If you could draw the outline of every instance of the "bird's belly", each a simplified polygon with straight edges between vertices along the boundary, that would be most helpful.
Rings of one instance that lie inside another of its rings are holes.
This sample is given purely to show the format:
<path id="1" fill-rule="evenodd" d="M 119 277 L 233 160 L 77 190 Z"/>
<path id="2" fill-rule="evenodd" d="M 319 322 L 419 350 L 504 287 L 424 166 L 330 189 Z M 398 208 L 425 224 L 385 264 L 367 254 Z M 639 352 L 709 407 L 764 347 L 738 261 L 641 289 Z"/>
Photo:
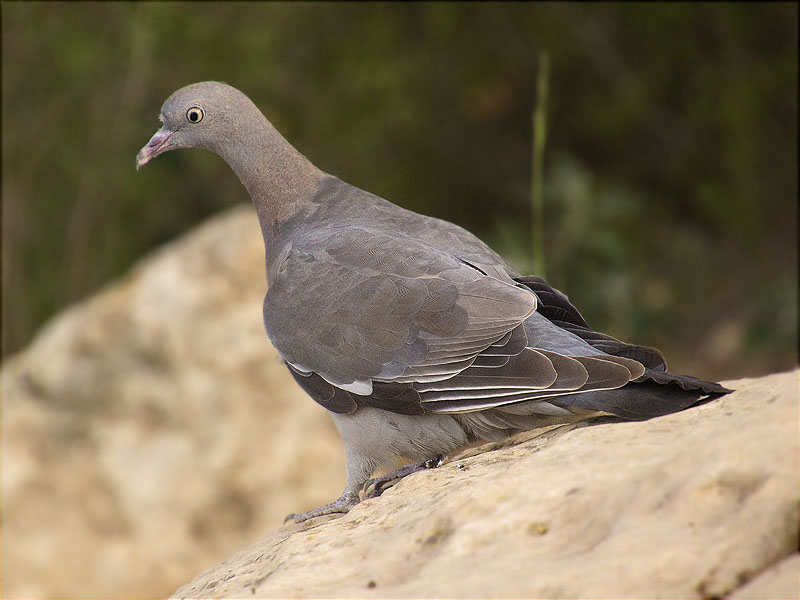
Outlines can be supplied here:
<path id="1" fill-rule="evenodd" d="M 352 414 L 341 414 L 331 413 L 334 422 L 347 447 L 364 456 L 368 456 L 374 463 L 375 468 L 387 468 L 393 466 L 399 457 L 414 461 L 426 460 L 440 454 L 446 454 L 469 444 L 469 440 L 464 430 L 453 417 L 448 415 L 429 413 L 421 415 L 403 415 L 367 406 L 361 407 Z"/>

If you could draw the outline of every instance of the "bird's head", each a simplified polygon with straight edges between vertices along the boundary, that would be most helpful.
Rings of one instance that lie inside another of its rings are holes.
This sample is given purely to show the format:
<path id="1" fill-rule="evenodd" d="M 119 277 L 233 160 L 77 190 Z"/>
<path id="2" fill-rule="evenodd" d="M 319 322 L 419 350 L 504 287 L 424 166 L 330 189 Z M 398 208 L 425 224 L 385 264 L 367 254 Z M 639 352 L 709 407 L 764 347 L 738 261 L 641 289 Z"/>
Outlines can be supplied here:
<path id="1" fill-rule="evenodd" d="M 202 82 L 183 87 L 172 94 L 164 103 L 159 116 L 162 126 L 139 152 L 136 158 L 137 169 L 148 163 L 152 159 L 167 151 L 180 148 L 202 148 L 222 154 L 223 147 L 241 133 L 233 121 L 233 115 L 258 110 L 246 96 L 236 89 L 226 84 L 218 82 Z"/>

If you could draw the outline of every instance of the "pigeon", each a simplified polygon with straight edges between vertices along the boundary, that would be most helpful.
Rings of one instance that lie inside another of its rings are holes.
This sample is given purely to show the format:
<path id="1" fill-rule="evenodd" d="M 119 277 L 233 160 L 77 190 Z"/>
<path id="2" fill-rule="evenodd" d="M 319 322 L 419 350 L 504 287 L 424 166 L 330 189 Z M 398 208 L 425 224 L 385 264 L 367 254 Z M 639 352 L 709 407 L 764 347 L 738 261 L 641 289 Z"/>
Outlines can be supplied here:
<path id="1" fill-rule="evenodd" d="M 218 154 L 238 176 L 254 203 L 264 239 L 268 289 L 262 306 L 265 331 L 299 387 L 329 412 L 343 440 L 346 453 L 346 487 L 340 498 L 328 504 L 287 518 L 298 522 L 333 513 L 346 513 L 364 497 L 373 497 L 407 474 L 439 465 L 443 457 L 476 443 L 502 440 L 522 431 L 609 415 L 629 420 L 642 420 L 673 413 L 732 391 L 718 384 L 667 371 L 666 359 L 658 349 L 623 342 L 592 329 L 566 295 L 538 276 L 524 276 L 477 237 L 451 222 L 417 214 L 323 172 L 286 141 L 250 99 L 234 87 L 220 82 L 201 82 L 178 89 L 163 104 L 159 118 L 162 126 L 136 156 L 137 169 L 164 152 L 181 148 L 202 148 Z M 373 479 L 376 470 L 388 470 L 400 464 L 405 466 Z"/>

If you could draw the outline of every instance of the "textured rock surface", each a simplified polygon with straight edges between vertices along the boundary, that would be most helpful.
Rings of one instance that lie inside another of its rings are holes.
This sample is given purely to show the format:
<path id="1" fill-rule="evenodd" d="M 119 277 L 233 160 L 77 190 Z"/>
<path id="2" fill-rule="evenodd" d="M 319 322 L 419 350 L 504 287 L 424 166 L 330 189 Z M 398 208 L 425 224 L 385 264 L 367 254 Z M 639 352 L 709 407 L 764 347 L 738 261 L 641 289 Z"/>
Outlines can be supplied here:
<path id="1" fill-rule="evenodd" d="M 784 559 L 738 589 L 730 597 L 736 599 L 761 599 L 765 598 L 776 599 L 780 598 L 795 599 L 800 597 L 800 570 L 799 555 L 795 554 Z"/>
<path id="2" fill-rule="evenodd" d="M 518 445 L 453 459 L 438 469 L 412 475 L 376 500 L 365 501 L 342 518 L 328 517 L 280 529 L 200 576 L 174 594 L 178 597 L 718 597 L 739 589 L 748 598 L 762 590 L 770 597 L 797 597 L 797 561 L 798 509 L 798 372 L 730 382 L 738 391 L 717 401 L 681 413 L 646 422 L 607 424 L 526 434 L 529 439 Z"/>
<path id="3" fill-rule="evenodd" d="M 262 240 L 253 208 L 243 207 L 213 221 L 140 263 L 123 281 L 52 320 L 27 350 L 3 365 L 2 540 L 2 597 L 163 597 L 197 573 L 281 524 L 285 514 L 314 507 L 338 496 L 344 486 L 343 446 L 327 414 L 300 391 L 279 361 L 261 327 L 261 304 L 266 287 Z"/>

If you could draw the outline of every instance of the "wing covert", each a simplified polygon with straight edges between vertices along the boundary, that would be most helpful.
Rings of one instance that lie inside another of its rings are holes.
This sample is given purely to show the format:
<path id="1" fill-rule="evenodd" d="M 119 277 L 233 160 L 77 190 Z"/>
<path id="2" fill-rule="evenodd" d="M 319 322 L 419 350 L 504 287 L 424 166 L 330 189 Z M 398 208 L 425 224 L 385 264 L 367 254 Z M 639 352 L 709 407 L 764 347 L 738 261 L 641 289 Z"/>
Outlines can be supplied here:
<path id="1" fill-rule="evenodd" d="M 329 383 L 360 396 L 372 393 L 372 382 L 410 383 L 430 382 L 448 378 L 472 365 L 478 355 L 517 328 L 536 308 L 536 296 L 525 289 L 480 273 L 454 256 L 435 250 L 407 236 L 357 227 L 345 227 L 330 231 L 316 231 L 296 240 L 279 267 L 264 302 L 264 321 L 269 337 L 284 359 L 302 373 L 316 373 Z"/>

